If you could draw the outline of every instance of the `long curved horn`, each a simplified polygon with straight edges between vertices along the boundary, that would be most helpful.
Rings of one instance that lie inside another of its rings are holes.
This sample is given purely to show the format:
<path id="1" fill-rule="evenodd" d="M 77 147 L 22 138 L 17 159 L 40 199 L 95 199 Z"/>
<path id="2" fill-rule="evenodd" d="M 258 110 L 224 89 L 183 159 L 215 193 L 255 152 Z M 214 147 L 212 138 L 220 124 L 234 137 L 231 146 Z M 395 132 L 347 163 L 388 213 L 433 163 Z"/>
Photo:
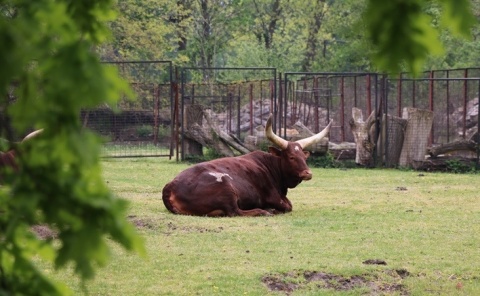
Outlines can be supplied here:
<path id="1" fill-rule="evenodd" d="M 283 150 L 287 148 L 288 144 L 288 141 L 280 137 L 273 133 L 272 126 L 272 119 L 273 115 L 271 113 L 267 121 L 265 129 L 265 134 L 268 139 L 273 143 Z"/>
<path id="2" fill-rule="evenodd" d="M 26 136 L 25 137 L 22 141 L 23 142 L 32 138 L 36 136 L 42 132 L 43 132 L 43 129 L 39 129 L 41 130 L 37 130 L 33 132 L 32 132 Z"/>
<path id="3" fill-rule="evenodd" d="M 318 142 L 328 134 L 330 130 L 331 125 L 333 121 L 332 119 L 329 124 L 319 133 L 307 138 L 296 141 L 302 148 L 303 149 Z"/>

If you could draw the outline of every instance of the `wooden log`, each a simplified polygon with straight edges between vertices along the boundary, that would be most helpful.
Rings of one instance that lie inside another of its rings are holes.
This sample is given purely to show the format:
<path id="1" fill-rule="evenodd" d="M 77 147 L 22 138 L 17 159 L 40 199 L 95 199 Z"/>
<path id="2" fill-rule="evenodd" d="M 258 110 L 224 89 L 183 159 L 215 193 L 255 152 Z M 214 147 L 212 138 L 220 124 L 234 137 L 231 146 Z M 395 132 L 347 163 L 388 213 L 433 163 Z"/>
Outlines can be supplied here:
<path id="1" fill-rule="evenodd" d="M 373 138 L 371 135 L 370 130 L 375 122 L 375 113 L 373 110 L 365 122 L 363 118 L 362 110 L 354 107 L 352 110 L 352 117 L 350 121 L 350 124 L 356 146 L 356 153 L 355 162 L 360 165 L 369 167 L 373 165 L 373 151 L 375 146 Z"/>
<path id="2" fill-rule="evenodd" d="M 244 154 L 251 152 L 257 149 L 252 149 L 243 143 L 234 133 L 230 133 L 229 135 L 233 141 L 231 142 L 234 143 L 237 145 L 239 145 L 239 148 L 236 150 L 241 152 Z"/>
<path id="3" fill-rule="evenodd" d="M 255 136 L 248 136 L 245 138 L 244 145 L 245 146 L 250 150 L 252 151 L 255 150 L 260 150 L 264 147 L 266 147 L 269 145 L 271 145 L 264 135 L 259 135 Z"/>
<path id="4" fill-rule="evenodd" d="M 403 140 L 402 150 L 399 161 L 399 165 L 405 167 L 411 167 L 414 161 L 424 161 L 426 154 L 428 141 L 433 122 L 433 111 L 414 108 L 405 108 L 403 118 L 407 120 L 407 124 L 404 141 Z"/>
<path id="5" fill-rule="evenodd" d="M 355 143 L 347 142 L 342 142 L 337 144 L 335 143 L 330 142 L 329 145 L 329 152 L 331 153 L 335 160 L 354 160 L 356 157 L 356 145 Z"/>
<path id="6" fill-rule="evenodd" d="M 203 113 L 207 125 L 210 129 L 212 133 L 213 133 L 225 143 L 226 145 L 231 147 L 239 152 L 243 154 L 249 153 L 251 151 L 242 145 L 239 144 L 234 138 L 224 131 L 222 130 L 216 125 L 214 120 L 212 119 L 211 110 L 205 110 Z"/>
<path id="7" fill-rule="evenodd" d="M 201 145 L 212 149 L 222 156 L 235 156 L 233 149 L 243 154 L 249 153 L 250 151 L 233 137 L 218 127 L 212 117 L 211 110 L 205 110 L 201 108 L 201 119 L 196 121 L 202 122 L 202 125 L 196 122 L 190 125 L 184 132 L 186 138 Z"/>
<path id="8" fill-rule="evenodd" d="M 412 168 L 416 170 L 427 171 L 432 171 L 430 172 L 439 171 L 455 171 L 455 169 L 459 169 L 458 167 L 456 168 L 452 163 L 456 163 L 456 166 L 460 166 L 465 169 L 470 168 L 474 168 L 476 164 L 476 158 L 466 158 L 455 156 L 444 156 L 436 158 L 428 158 L 422 161 L 412 161 Z"/>
<path id="9" fill-rule="evenodd" d="M 220 140 L 217 134 L 211 129 L 207 127 L 203 127 L 195 123 L 188 129 L 184 131 L 184 135 L 191 140 L 193 140 L 204 146 L 212 149 L 222 156 L 234 156 L 233 151 L 224 142 Z"/>
<path id="10" fill-rule="evenodd" d="M 297 131 L 297 133 L 292 133 L 289 138 L 288 134 L 287 136 L 287 140 L 291 141 L 295 141 L 303 139 L 311 136 L 315 134 L 314 132 L 313 132 L 307 127 L 302 123 L 298 121 L 293 125 L 293 129 Z M 329 148 L 329 139 L 330 138 L 326 137 L 322 139 L 317 143 L 308 147 L 307 150 L 316 155 L 324 155 L 328 152 Z"/>
<path id="11" fill-rule="evenodd" d="M 478 144 L 471 140 L 457 140 L 459 141 L 449 142 L 451 143 L 442 144 L 438 146 L 428 148 L 428 153 L 431 157 L 435 158 L 442 154 L 444 154 L 461 151 L 470 151 L 476 153 L 477 145 Z"/>

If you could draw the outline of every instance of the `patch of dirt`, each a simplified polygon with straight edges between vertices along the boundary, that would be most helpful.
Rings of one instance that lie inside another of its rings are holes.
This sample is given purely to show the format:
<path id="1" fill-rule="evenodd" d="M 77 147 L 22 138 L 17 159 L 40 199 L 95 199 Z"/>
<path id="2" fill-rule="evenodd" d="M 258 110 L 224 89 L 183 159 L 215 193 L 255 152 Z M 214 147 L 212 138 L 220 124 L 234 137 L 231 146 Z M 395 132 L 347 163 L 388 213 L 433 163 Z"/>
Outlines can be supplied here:
<path id="1" fill-rule="evenodd" d="M 369 259 L 362 262 L 363 264 L 372 265 L 387 265 L 386 261 L 381 259 Z"/>
<path id="2" fill-rule="evenodd" d="M 395 271 L 399 277 L 400 276 L 403 279 L 409 276 L 410 276 L 410 272 L 409 272 L 405 269 L 399 269 L 395 270 Z"/>
<path id="3" fill-rule="evenodd" d="M 288 295 L 295 290 L 299 289 L 299 284 L 291 283 L 283 279 L 281 276 L 277 275 L 269 275 L 264 277 L 263 276 L 262 281 L 268 288 L 271 291 L 285 292 Z"/>
<path id="4" fill-rule="evenodd" d="M 176 231 L 182 232 L 186 232 L 191 233 L 189 232 L 208 233 L 219 233 L 224 230 L 222 226 L 214 228 L 211 229 L 202 227 L 194 226 L 185 226 L 179 227 L 173 223 L 172 222 L 168 222 L 166 226 L 167 226 L 167 234 L 170 234 Z"/>
<path id="5" fill-rule="evenodd" d="M 35 225 L 31 227 L 31 230 L 39 239 L 44 240 L 49 239 L 53 239 L 57 238 L 58 234 L 58 232 L 54 230 L 52 230 L 49 226 L 45 225 Z"/>
<path id="6" fill-rule="evenodd" d="M 164 234 L 169 235 L 176 232 L 191 233 L 193 232 L 198 233 L 218 233 L 223 231 L 223 227 L 208 228 L 196 226 L 179 226 L 169 220 L 165 225 L 166 229 Z M 129 215 L 128 220 L 138 229 L 147 229 L 152 230 L 161 227 L 165 221 L 157 221 L 152 219 L 144 218 L 139 217 L 135 215 Z"/>
<path id="7" fill-rule="evenodd" d="M 154 222 L 148 219 L 138 218 L 138 217 L 134 215 L 129 215 L 131 216 L 128 216 L 129 221 L 138 229 L 154 229 L 155 227 Z"/>
<path id="8" fill-rule="evenodd" d="M 382 272 L 393 279 L 390 281 L 385 281 L 385 276 L 381 277 L 379 275 L 371 274 L 356 275 L 350 276 L 345 276 L 318 271 L 306 271 L 296 270 L 284 273 L 268 274 L 263 277 L 262 281 L 270 291 L 282 292 L 288 295 L 297 290 L 303 289 L 307 287 L 313 287 L 317 289 L 333 290 L 338 291 L 349 291 L 357 289 L 364 289 L 369 292 L 363 294 L 375 295 L 389 293 L 395 293 L 406 296 L 410 294 L 404 285 L 400 281 L 409 275 L 408 271 L 403 269 L 399 270 L 387 270 Z"/>

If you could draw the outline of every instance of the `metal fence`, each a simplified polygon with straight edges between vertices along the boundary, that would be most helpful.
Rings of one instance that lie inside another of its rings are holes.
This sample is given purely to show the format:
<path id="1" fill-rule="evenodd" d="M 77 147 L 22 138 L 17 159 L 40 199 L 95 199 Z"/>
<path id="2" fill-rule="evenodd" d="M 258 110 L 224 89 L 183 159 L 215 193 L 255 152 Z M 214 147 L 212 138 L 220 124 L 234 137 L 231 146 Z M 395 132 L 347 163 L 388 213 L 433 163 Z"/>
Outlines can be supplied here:
<path id="1" fill-rule="evenodd" d="M 282 102 L 283 126 L 287 127 L 293 125 L 296 121 L 300 121 L 314 132 L 319 132 L 333 119 L 333 124 L 330 134 L 330 141 L 335 142 L 353 142 L 353 136 L 348 122 L 351 117 L 351 111 L 353 106 L 364 110 L 367 116 L 378 107 L 382 80 L 382 76 L 376 73 L 304 73 L 290 72 L 285 74 L 284 88 L 285 98 Z"/>
<path id="2" fill-rule="evenodd" d="M 353 136 L 349 122 L 352 117 L 352 108 L 356 107 L 362 110 L 365 118 L 373 111 L 377 112 L 379 121 L 383 118 L 379 115 L 402 117 L 405 108 L 410 107 L 433 111 L 433 120 L 432 129 L 423 137 L 428 138 L 428 146 L 437 146 L 460 140 L 474 140 L 477 144 L 476 158 L 478 168 L 480 152 L 478 146 L 479 140 L 480 120 L 478 99 L 480 91 L 480 70 L 476 68 L 433 71 L 426 72 L 419 78 L 412 78 L 405 74 L 401 74 L 396 79 L 382 74 L 372 73 L 286 73 L 283 85 L 285 96 L 281 100 L 283 126 L 289 126 L 298 119 L 313 131 L 320 131 L 332 118 L 334 122 L 330 135 L 330 142 L 353 142 Z M 392 141 L 386 139 L 387 143 L 380 149 L 387 149 L 388 145 L 397 145 Z M 463 155 L 474 157 L 471 153 L 467 152 Z M 390 163 L 389 159 L 384 159 L 384 163 Z"/>
<path id="3" fill-rule="evenodd" d="M 334 123 L 330 135 L 330 141 L 336 143 L 354 141 L 350 125 L 353 107 L 361 109 L 366 119 L 372 112 L 401 117 L 404 109 L 410 107 L 431 110 L 434 116 L 432 129 L 427 136 L 431 147 L 462 139 L 475 140 L 478 144 L 480 68 L 442 70 L 425 72 L 420 78 L 412 78 L 403 72 L 396 78 L 377 73 L 308 73 L 288 72 L 283 75 L 272 68 L 173 68 L 171 62 L 120 62 L 106 64 L 118 68 L 121 74 L 131 85 L 135 93 L 134 100 L 122 99 L 117 106 L 122 112 L 116 113 L 107 108 L 85 111 L 81 114 L 84 125 L 99 132 L 107 141 L 102 155 L 110 157 L 151 156 L 173 156 L 175 151 L 183 159 L 200 148 L 188 143 L 184 136 L 189 124 L 196 121 L 195 108 L 211 111 L 215 125 L 243 141 L 247 135 L 255 135 L 257 128 L 264 126 L 269 114 L 275 114 L 274 130 L 286 138 L 286 128 L 290 128 L 295 122 L 300 121 L 314 132 L 318 132 L 332 119 Z"/>
<path id="4" fill-rule="evenodd" d="M 146 62 L 113 62 L 103 63 L 108 67 L 116 67 L 122 77 L 129 83 L 134 94 L 132 98 L 123 97 L 117 104 L 115 111 L 107 106 L 102 106 L 92 110 L 85 110 L 80 114 L 84 127 L 91 129 L 102 135 L 105 141 L 102 151 L 102 157 L 133 157 L 172 156 L 175 144 L 172 137 L 173 125 L 171 115 L 173 111 L 173 93 L 172 89 L 173 73 L 172 63 L 168 61 L 150 61 Z"/>
<path id="5" fill-rule="evenodd" d="M 476 159 L 479 168 L 480 140 L 479 132 L 480 128 L 479 96 L 480 90 L 480 68 L 449 69 L 424 72 L 420 77 L 414 78 L 405 73 L 392 77 L 377 73 L 315 73 L 293 72 L 278 73 L 276 68 L 174 68 L 171 61 L 105 62 L 105 67 L 116 67 L 123 78 L 129 83 L 134 94 L 132 98 L 122 98 L 113 110 L 107 106 L 82 111 L 80 117 L 85 128 L 93 129 L 106 140 L 101 154 L 105 157 L 122 157 L 175 156 L 185 159 L 193 150 L 203 149 L 191 143 L 186 145 L 185 133 L 191 123 L 197 121 L 195 109 L 209 110 L 215 125 L 226 132 L 234 135 L 241 141 L 263 128 L 270 113 L 274 114 L 274 131 L 285 138 L 287 132 L 298 120 L 314 132 L 320 131 L 332 119 L 334 123 L 329 136 L 332 143 L 354 142 L 353 134 L 349 123 L 352 118 L 352 107 L 361 109 L 365 118 L 375 111 L 380 121 L 383 115 L 402 117 L 405 108 L 410 107 L 429 110 L 434 114 L 432 128 L 424 137 L 428 138 L 428 145 L 433 147 L 461 140 L 471 140 L 477 144 Z M 18 138 L 5 113 L 0 111 L 1 124 L 13 140 Z M 7 95 L 9 104 L 15 104 L 14 85 Z M 387 143 L 383 148 L 396 144 L 387 139 Z"/>
<path id="6" fill-rule="evenodd" d="M 275 113 L 277 100 L 276 68 L 182 68 L 181 72 L 180 105 L 179 124 L 181 128 L 180 134 L 184 135 L 185 130 L 195 123 L 201 123 L 201 118 L 197 118 L 203 111 L 211 111 L 212 120 L 219 128 L 235 135 L 242 142 L 246 135 L 252 135 L 257 126 L 264 126 L 270 113 Z M 186 139 L 181 142 L 181 156 L 183 160 L 193 154 L 198 154 L 201 148 Z"/>

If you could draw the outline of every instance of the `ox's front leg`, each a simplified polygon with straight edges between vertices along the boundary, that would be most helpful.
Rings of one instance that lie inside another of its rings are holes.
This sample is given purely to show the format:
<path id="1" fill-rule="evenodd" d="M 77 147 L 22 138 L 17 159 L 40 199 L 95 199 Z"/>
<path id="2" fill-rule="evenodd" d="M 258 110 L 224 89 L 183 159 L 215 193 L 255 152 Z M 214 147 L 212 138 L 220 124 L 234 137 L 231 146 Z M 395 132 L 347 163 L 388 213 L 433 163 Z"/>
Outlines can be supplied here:
<path id="1" fill-rule="evenodd" d="M 243 216 L 270 216 L 273 214 L 268 211 L 261 209 L 252 209 L 250 210 L 240 210 L 238 211 L 238 215 Z"/>
<path id="2" fill-rule="evenodd" d="M 285 196 L 278 199 L 278 201 L 272 205 L 272 207 L 269 211 L 270 213 L 275 214 L 281 214 L 289 212 L 293 211 L 292 210 L 292 205 L 289 199 Z"/>

